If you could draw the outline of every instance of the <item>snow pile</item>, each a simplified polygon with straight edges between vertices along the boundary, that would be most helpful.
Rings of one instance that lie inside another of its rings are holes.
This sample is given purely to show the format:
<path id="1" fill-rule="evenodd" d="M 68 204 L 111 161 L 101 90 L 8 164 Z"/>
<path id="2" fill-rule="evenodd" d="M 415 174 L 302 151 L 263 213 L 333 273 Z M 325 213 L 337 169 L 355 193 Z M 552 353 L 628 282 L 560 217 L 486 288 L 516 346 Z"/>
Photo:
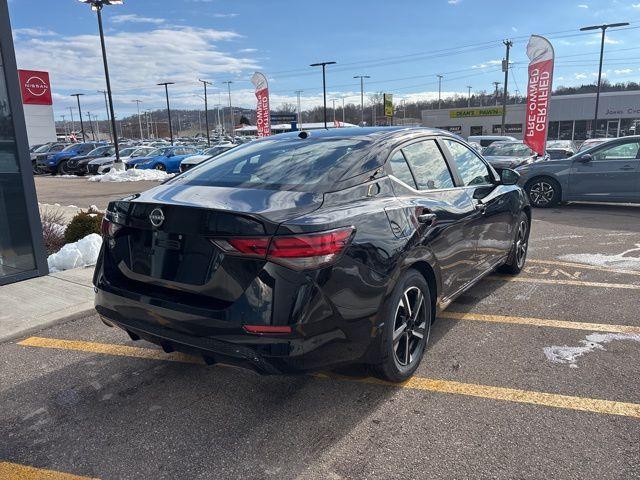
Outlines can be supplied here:
<path id="1" fill-rule="evenodd" d="M 636 244 L 635 248 L 629 249 L 621 253 L 609 255 L 600 253 L 590 254 L 569 254 L 558 257 L 560 260 L 591 265 L 596 266 L 622 269 L 640 271 L 640 244 Z"/>
<path id="2" fill-rule="evenodd" d="M 162 182 L 174 176 L 174 174 L 169 174 L 163 171 L 155 170 L 152 169 L 148 170 L 131 169 L 122 171 L 118 170 L 111 171 L 105 174 L 89 177 L 88 181 L 95 182 L 124 182 L 147 181 L 155 181 Z"/>
<path id="3" fill-rule="evenodd" d="M 66 230 L 66 225 L 60 224 L 61 223 L 49 222 L 44 222 L 42 223 L 43 229 L 49 229 L 53 234 L 63 237 Z"/>
<path id="4" fill-rule="evenodd" d="M 565 345 L 563 346 L 553 346 L 544 348 L 544 352 L 547 359 L 555 363 L 569 364 L 570 368 L 577 368 L 577 359 L 582 356 L 593 351 L 598 350 L 606 351 L 604 345 L 613 341 L 631 341 L 640 342 L 640 334 L 609 333 L 605 334 L 601 333 L 593 333 L 585 337 L 585 339 L 579 342 L 583 345 L 574 347 Z"/>
<path id="5" fill-rule="evenodd" d="M 47 260 L 50 272 L 55 272 L 92 265 L 96 263 L 102 242 L 102 237 L 97 234 L 93 233 L 75 242 L 64 245 L 60 251 L 49 256 Z"/>

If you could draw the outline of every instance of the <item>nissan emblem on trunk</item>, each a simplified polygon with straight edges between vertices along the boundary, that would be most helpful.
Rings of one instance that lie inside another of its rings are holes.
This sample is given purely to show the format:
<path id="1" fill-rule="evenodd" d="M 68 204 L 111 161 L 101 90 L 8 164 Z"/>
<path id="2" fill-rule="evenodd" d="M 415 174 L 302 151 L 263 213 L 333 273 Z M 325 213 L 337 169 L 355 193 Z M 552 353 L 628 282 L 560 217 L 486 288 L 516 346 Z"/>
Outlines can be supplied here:
<path id="1" fill-rule="evenodd" d="M 151 224 L 155 227 L 160 227 L 163 223 L 165 219 L 165 217 L 161 209 L 160 208 L 156 208 L 150 213 L 149 217 Z"/>

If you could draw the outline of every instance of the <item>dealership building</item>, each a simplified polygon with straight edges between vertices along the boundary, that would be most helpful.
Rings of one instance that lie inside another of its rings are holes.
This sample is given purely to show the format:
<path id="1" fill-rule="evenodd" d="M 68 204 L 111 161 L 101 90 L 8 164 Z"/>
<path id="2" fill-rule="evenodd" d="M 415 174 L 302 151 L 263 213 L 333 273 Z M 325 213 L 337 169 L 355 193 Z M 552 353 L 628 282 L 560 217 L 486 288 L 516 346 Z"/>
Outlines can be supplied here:
<path id="1" fill-rule="evenodd" d="M 549 122 L 548 139 L 561 139 L 581 141 L 590 138 L 595 110 L 595 93 L 587 94 L 561 95 L 552 96 L 549 105 Z M 440 128 L 454 132 L 466 138 L 471 135 L 492 135 L 501 133 L 502 106 L 497 106 L 461 108 L 422 111 L 422 125 Z M 600 97 L 596 137 L 619 137 L 640 133 L 640 91 L 602 92 Z M 521 104 L 507 105 L 505 121 L 505 134 L 522 140 L 525 126 L 526 104 Z"/>

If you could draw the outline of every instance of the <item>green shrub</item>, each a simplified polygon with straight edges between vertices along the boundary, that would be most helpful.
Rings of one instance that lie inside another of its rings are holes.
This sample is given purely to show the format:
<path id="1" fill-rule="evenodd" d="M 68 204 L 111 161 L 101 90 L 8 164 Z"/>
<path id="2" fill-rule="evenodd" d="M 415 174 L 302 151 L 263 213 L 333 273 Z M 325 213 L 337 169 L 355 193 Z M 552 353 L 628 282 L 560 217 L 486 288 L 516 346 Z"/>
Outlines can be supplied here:
<path id="1" fill-rule="evenodd" d="M 70 243 L 75 242 L 83 238 L 92 233 L 101 234 L 100 230 L 103 213 L 90 209 L 86 211 L 81 211 L 76 215 L 73 218 L 65 230 L 64 238 L 66 243 Z"/>

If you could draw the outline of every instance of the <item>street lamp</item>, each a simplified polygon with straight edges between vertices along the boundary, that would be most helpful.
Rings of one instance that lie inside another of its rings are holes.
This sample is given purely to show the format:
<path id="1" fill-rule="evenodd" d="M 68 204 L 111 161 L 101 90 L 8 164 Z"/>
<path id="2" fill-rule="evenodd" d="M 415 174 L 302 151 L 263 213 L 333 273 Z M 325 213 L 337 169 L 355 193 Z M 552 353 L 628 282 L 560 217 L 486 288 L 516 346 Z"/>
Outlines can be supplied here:
<path id="1" fill-rule="evenodd" d="M 323 108 L 324 128 L 327 129 L 327 117 L 326 94 L 326 66 L 338 63 L 334 61 L 329 61 L 325 62 L 320 62 L 309 65 L 312 67 L 322 66 L 323 95 Z"/>
<path id="2" fill-rule="evenodd" d="M 211 82 L 199 79 L 199 81 L 203 83 L 204 89 L 205 114 L 205 125 L 206 129 L 207 143 L 209 147 L 211 146 L 210 141 L 210 136 L 208 116 L 208 104 L 207 89 L 207 85 L 213 85 L 213 83 Z"/>
<path id="3" fill-rule="evenodd" d="M 166 103 L 167 105 L 168 119 L 170 138 L 170 142 L 172 146 L 174 142 L 173 139 L 173 131 L 172 127 L 171 114 L 169 101 L 168 90 L 168 85 L 172 85 L 176 82 L 162 82 L 164 83 L 159 83 L 156 85 L 165 87 Z"/>
<path id="4" fill-rule="evenodd" d="M 606 24 L 589 26 L 580 28 L 580 31 L 584 31 L 601 30 L 601 44 L 598 75 L 596 96 L 594 120 L 594 124 L 591 131 L 592 135 L 592 138 L 595 138 L 597 128 L 598 116 L 599 100 L 601 85 L 601 78 L 605 40 L 605 33 L 608 28 L 622 27 L 630 25 L 628 22 L 622 22 L 620 23 Z"/>
<path id="5" fill-rule="evenodd" d="M 137 104 L 137 114 L 138 118 L 139 128 L 140 139 L 143 140 L 143 133 L 139 106 L 142 101 L 138 99 L 136 99 L 131 101 L 134 102 Z"/>
<path id="6" fill-rule="evenodd" d="M 359 75 L 352 78 L 356 79 L 356 78 L 360 79 L 361 93 L 361 127 L 364 127 L 364 79 L 368 79 L 372 77 L 365 75 Z"/>
<path id="7" fill-rule="evenodd" d="M 232 81 L 225 81 L 221 83 L 228 85 L 227 86 L 228 88 L 228 101 L 231 119 L 232 135 L 232 140 L 235 144 L 235 121 L 233 109 L 232 110 L 231 94 L 230 85 L 234 82 Z"/>
<path id="8" fill-rule="evenodd" d="M 105 76 L 109 106 L 109 111 L 111 119 L 111 127 L 113 134 L 113 139 L 115 154 L 114 170 L 120 170 L 122 166 L 119 154 L 119 149 L 118 138 L 116 130 L 115 118 L 108 66 L 104 36 L 101 13 L 103 6 L 118 5 L 123 4 L 123 0 L 79 0 L 80 2 L 91 5 L 91 9 L 97 13 L 98 22 L 102 53 Z"/>
<path id="9" fill-rule="evenodd" d="M 107 118 L 108 122 L 110 120 L 109 109 L 107 97 L 107 91 L 105 90 L 97 90 L 98 93 L 102 93 L 104 96 L 105 106 Z M 113 143 L 114 137 L 114 133 L 112 129 L 110 127 L 110 138 Z"/>
<path id="10" fill-rule="evenodd" d="M 82 113 L 80 103 L 80 99 L 79 97 L 85 95 L 81 93 L 75 93 L 77 94 L 72 94 L 70 95 L 76 97 L 79 112 L 81 129 L 82 139 L 83 143 L 84 142 L 86 141 L 85 136 Z"/>

